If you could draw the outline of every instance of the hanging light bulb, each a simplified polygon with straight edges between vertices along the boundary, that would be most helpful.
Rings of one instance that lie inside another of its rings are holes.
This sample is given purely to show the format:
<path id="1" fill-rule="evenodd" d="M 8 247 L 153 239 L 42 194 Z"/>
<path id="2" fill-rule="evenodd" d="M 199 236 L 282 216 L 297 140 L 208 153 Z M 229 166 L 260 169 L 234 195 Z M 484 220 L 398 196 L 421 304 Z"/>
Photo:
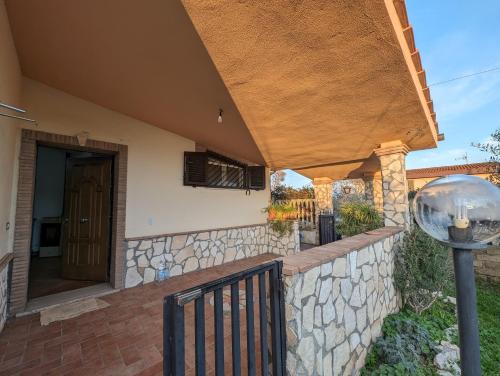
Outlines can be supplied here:
<path id="1" fill-rule="evenodd" d="M 223 122 L 223 117 L 222 119 L 223 111 L 222 109 L 219 109 L 219 115 L 217 119 L 218 124 L 222 124 Z"/>

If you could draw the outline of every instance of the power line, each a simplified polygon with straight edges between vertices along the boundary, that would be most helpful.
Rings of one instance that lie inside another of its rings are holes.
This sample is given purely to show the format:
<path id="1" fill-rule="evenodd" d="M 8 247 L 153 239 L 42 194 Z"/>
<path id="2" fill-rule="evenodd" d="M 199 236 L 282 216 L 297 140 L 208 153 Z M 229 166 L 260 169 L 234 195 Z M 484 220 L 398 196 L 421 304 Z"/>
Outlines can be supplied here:
<path id="1" fill-rule="evenodd" d="M 498 70 L 500 70 L 500 67 L 495 67 L 490 69 L 470 74 L 457 77 L 447 80 L 434 83 L 428 85 L 429 87 L 434 86 L 440 85 L 458 80 L 487 73 Z"/>

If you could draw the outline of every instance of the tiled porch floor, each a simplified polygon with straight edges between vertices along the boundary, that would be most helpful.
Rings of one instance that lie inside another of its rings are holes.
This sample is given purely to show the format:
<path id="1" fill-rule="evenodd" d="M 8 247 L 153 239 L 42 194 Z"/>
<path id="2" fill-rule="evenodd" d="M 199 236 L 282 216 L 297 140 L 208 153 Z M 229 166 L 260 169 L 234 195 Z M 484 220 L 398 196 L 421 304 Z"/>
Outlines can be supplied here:
<path id="1" fill-rule="evenodd" d="M 279 256 L 268 254 L 239 261 L 173 278 L 160 284 L 154 283 L 121 291 L 100 298 L 110 303 L 110 307 L 82 315 L 76 318 L 52 323 L 44 327 L 40 326 L 39 314 L 16 318 L 9 321 L 0 336 L 0 375 L 153 375 L 162 375 L 162 322 L 163 300 L 164 296 L 270 261 Z M 212 374 L 213 352 L 210 348 L 213 341 L 213 325 L 210 320 L 211 310 L 207 307 L 207 374 Z M 186 369 L 188 374 L 193 374 L 192 363 L 194 356 L 194 341 L 186 340 Z M 194 327 L 186 322 L 186 335 L 192 337 Z M 226 367 L 230 369 L 230 348 L 226 353 Z M 192 310 L 186 310 L 186 320 L 192 318 Z M 243 313 L 240 320 L 243 326 L 245 318 Z M 242 336 L 242 350 L 244 347 L 244 337 Z M 230 336 L 225 342 L 229 344 Z"/>

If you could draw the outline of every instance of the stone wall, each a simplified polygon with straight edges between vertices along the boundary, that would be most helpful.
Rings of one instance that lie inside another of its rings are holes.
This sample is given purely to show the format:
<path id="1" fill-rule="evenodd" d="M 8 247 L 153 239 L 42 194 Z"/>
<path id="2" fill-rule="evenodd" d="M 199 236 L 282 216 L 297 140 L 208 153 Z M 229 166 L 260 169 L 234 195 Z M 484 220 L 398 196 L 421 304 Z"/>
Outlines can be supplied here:
<path id="1" fill-rule="evenodd" d="M 127 240 L 126 269 L 125 288 L 132 287 L 137 285 L 154 281 L 156 272 L 163 261 L 171 277 L 197 270 L 203 269 L 246 258 L 268 253 L 272 253 L 284 256 L 296 253 L 300 251 L 298 223 L 294 221 L 292 233 L 288 236 L 280 237 L 270 229 L 268 224 L 257 225 L 246 227 L 213 230 Z"/>
<path id="2" fill-rule="evenodd" d="M 371 176 L 367 176 L 364 181 L 365 185 L 365 197 L 367 201 L 373 203 L 374 207 L 376 208 L 378 212 L 383 213 L 383 195 L 382 180 L 380 174 L 371 174 Z"/>
<path id="3" fill-rule="evenodd" d="M 8 290 L 8 277 L 9 263 L 1 267 L 0 274 L 0 332 L 2 331 L 6 321 L 7 317 Z"/>
<path id="4" fill-rule="evenodd" d="M 495 281 L 500 282 L 500 246 L 496 246 L 496 247 L 483 251 L 474 252 L 474 261 L 475 271 L 478 276 Z"/>
<path id="5" fill-rule="evenodd" d="M 362 234 L 320 247 L 313 248 L 283 259 L 285 279 L 285 308 L 287 339 L 287 372 L 291 375 L 346 375 L 357 374 L 364 364 L 369 347 L 380 334 L 383 320 L 388 314 L 399 311 L 400 300 L 393 283 L 393 274 L 395 250 L 403 234 L 401 227 L 386 227 L 366 234 Z"/>

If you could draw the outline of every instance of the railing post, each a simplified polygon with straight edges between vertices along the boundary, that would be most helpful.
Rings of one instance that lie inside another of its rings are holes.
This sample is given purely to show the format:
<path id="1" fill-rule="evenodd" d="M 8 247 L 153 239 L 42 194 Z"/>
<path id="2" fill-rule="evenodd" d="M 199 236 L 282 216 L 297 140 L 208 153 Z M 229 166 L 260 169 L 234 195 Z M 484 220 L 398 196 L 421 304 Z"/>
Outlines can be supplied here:
<path id="1" fill-rule="evenodd" d="M 173 333 L 172 332 L 172 308 L 175 296 L 171 295 L 164 299 L 163 308 L 163 376 L 172 376 L 171 365 L 171 361 L 172 345 L 171 347 Z"/>
<path id="2" fill-rule="evenodd" d="M 205 376 L 206 372 L 206 368 L 205 364 L 206 360 L 205 343 L 205 304 L 204 297 L 203 295 L 195 299 L 195 356 L 196 372 L 196 376 Z"/>
<path id="3" fill-rule="evenodd" d="M 265 276 L 265 272 L 263 272 L 258 274 L 259 294 L 259 313 L 260 335 L 261 361 L 261 374 L 264 376 L 268 376 L 268 346 L 267 327 L 268 323 L 266 299 L 266 291 Z"/>
<path id="4" fill-rule="evenodd" d="M 223 306 L 223 286 L 218 288 L 214 292 L 214 323 L 215 345 L 215 375 L 220 376 L 224 376 L 224 329 Z"/>
<path id="5" fill-rule="evenodd" d="M 185 372 L 185 356 L 184 352 L 185 348 L 184 311 L 184 306 L 178 305 L 175 296 L 169 296 L 164 303 L 164 347 L 163 351 L 164 355 L 163 366 L 164 364 L 164 375 L 169 376 L 184 376 Z"/>
<path id="6" fill-rule="evenodd" d="M 283 375 L 283 368 L 284 364 L 282 363 L 283 357 L 281 339 L 281 318 L 280 287 L 281 280 L 280 275 L 279 262 L 276 262 L 273 268 L 269 272 L 270 303 L 271 325 L 272 358 L 273 368 L 273 376 Z"/>
<path id="7" fill-rule="evenodd" d="M 254 301 L 253 280 L 257 277 L 259 296 L 258 303 L 260 337 L 261 374 L 265 376 L 270 374 L 271 367 L 273 376 L 283 376 L 285 372 L 285 350 L 286 346 L 283 289 L 281 277 L 282 262 L 277 261 L 254 267 L 182 292 L 173 294 L 165 298 L 163 305 L 163 371 L 164 376 L 183 376 L 185 372 L 185 306 L 190 302 L 194 303 L 195 347 L 194 345 L 196 374 L 201 376 L 206 374 L 205 308 L 206 294 L 213 293 L 214 319 L 215 375 L 223 376 L 225 371 L 224 310 L 224 286 L 231 286 L 231 328 L 232 366 L 234 375 L 242 374 L 241 338 L 240 295 L 240 283 L 245 281 L 246 323 L 246 366 L 249 376 L 256 374 L 256 338 L 254 318 Z M 270 364 L 269 354 L 272 354 L 272 364 Z"/>

